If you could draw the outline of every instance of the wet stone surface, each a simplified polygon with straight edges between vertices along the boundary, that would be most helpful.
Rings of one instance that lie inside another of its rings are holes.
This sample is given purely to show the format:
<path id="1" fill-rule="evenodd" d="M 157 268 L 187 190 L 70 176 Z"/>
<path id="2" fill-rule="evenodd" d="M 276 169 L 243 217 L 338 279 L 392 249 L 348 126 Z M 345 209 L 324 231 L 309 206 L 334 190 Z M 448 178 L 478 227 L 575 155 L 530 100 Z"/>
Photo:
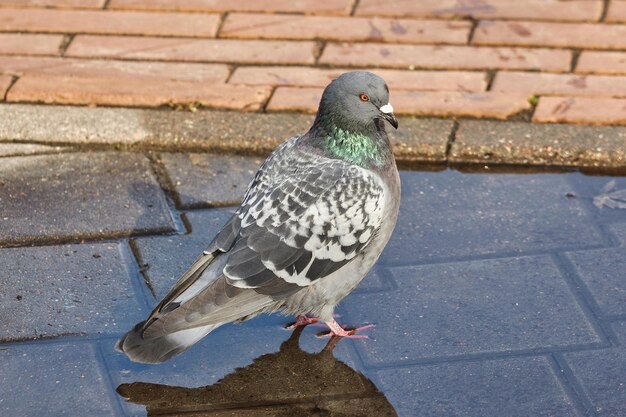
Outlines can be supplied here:
<path id="1" fill-rule="evenodd" d="M 152 199 L 130 199 L 138 205 L 128 213 L 135 223 L 168 226 L 162 229 L 143 229 L 147 236 L 123 237 L 112 227 L 101 230 L 107 242 L 1 249 L 0 315 L 4 318 L 0 348 L 0 414 L 39 415 L 40 399 L 47 391 L 56 394 L 49 402 L 52 414 L 77 414 L 66 404 L 75 404 L 80 415 L 140 415 L 159 413 L 224 416 L 361 415 L 439 416 L 532 415 L 620 417 L 626 414 L 624 393 L 626 322 L 623 276 L 626 238 L 626 201 L 620 191 L 626 188 L 625 178 L 563 174 L 470 174 L 453 171 L 402 173 L 403 193 L 400 218 L 390 244 L 378 264 L 357 289 L 340 304 L 338 322 L 356 326 L 371 322 L 377 326 L 367 330 L 370 340 L 338 340 L 335 345 L 314 336 L 325 328 L 310 325 L 298 335 L 283 328 L 292 318 L 266 314 L 243 323 L 223 325 L 183 354 L 161 365 L 137 365 L 113 349 L 116 338 L 141 319 L 156 302 L 151 291 L 160 299 L 234 211 L 232 203 L 242 197 L 228 188 L 242 183 L 248 164 L 235 162 L 227 171 L 237 175 L 210 175 L 212 165 L 222 160 L 203 155 L 167 154 L 161 162 L 171 180 L 175 178 L 179 209 L 172 209 L 174 218 L 182 216 L 189 230 L 173 229 L 165 200 L 147 159 L 139 155 L 111 154 L 132 173 L 147 172 L 148 194 L 164 200 L 155 217 L 132 214 L 149 209 Z M 81 216 L 67 216 L 67 228 L 87 237 L 99 220 L 125 225 L 119 210 L 83 221 Z M 106 196 L 131 177 L 114 170 L 116 181 L 109 175 L 110 166 L 98 175 Z M 36 215 L 39 205 L 19 208 L 30 220 L 30 230 L 44 230 L 48 217 Z M 3 181 L 2 198 L 25 182 L 16 174 Z M 53 202 L 68 211 L 78 203 L 59 194 Z M 32 189 L 47 193 L 64 188 L 57 185 Z M 112 204 L 130 195 L 117 192 Z M 40 336 L 53 340 L 15 341 Z M 16 392 L 23 393 L 25 400 L 16 403 Z M 96 158 L 90 164 L 107 164 Z M 212 205 L 220 208 L 192 209 Z"/>
<path id="2" fill-rule="evenodd" d="M 146 311 L 145 296 L 139 291 L 135 292 L 134 287 L 139 285 L 139 279 L 131 273 L 125 259 L 130 257 L 128 247 L 117 243 L 90 244 L 0 249 L 0 301 L 0 341 L 28 339 L 74 334 L 96 335 L 101 334 L 117 334 L 142 318 Z"/>
<path id="3" fill-rule="evenodd" d="M 416 174 L 402 173 L 402 202 L 397 227 L 382 257 L 384 264 L 408 264 L 419 262 L 462 259 L 485 255 L 501 255 L 535 253 L 557 249 L 598 247 L 604 245 L 604 239 L 593 223 L 582 199 L 568 198 L 568 194 L 576 191 L 563 175 L 546 174 L 526 175 L 512 174 L 506 175 L 494 174 L 469 175 L 454 171 Z"/>
<path id="4" fill-rule="evenodd" d="M 117 416 L 120 411 L 111 399 L 109 384 L 106 374 L 102 369 L 95 347 L 89 343 L 53 343 L 8 345 L 0 350 L 0 414 L 8 416 L 41 416 L 45 415 L 66 416 Z"/>
<path id="5" fill-rule="evenodd" d="M 207 154 L 182 154 L 164 153 L 160 158 L 173 184 L 175 193 L 181 208 L 185 209 L 197 207 L 205 207 L 240 204 L 248 186 L 262 162 L 262 158 L 235 156 L 219 156 Z"/>
<path id="6" fill-rule="evenodd" d="M 0 177 L 2 181 L 0 196 L 2 215 L 0 219 L 0 245 L 21 245 L 40 242 L 111 236 L 115 235 L 122 236 L 141 233 L 173 230 L 173 223 L 163 194 L 145 157 L 140 154 L 96 152 L 4 158 L 0 164 Z"/>
<path id="7" fill-rule="evenodd" d="M 402 363 L 439 357 L 468 356 L 489 353 L 554 349 L 563 347 L 596 344 L 600 341 L 569 290 L 566 281 L 548 256 L 524 257 L 393 268 L 391 272 L 398 289 L 379 294 L 356 295 L 345 300 L 341 307 L 349 312 L 349 319 L 357 322 L 372 320 L 372 311 L 376 311 L 375 318 L 380 325 L 368 332 L 373 339 L 383 342 L 357 348 L 367 364 L 376 365 Z M 386 343 L 390 340 L 401 341 L 393 344 Z"/>

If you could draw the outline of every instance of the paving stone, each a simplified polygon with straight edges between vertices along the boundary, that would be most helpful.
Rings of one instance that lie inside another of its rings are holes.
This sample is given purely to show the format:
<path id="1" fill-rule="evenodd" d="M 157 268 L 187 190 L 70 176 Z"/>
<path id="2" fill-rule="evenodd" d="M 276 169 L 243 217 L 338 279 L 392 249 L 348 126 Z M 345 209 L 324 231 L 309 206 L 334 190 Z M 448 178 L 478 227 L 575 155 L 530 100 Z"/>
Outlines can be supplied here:
<path id="1" fill-rule="evenodd" d="M 352 8 L 352 0 L 253 0 L 232 0 L 226 3 L 220 0 L 189 0 L 182 3 L 168 0 L 113 0 L 109 3 L 108 8 L 117 9 L 187 11 L 218 12 L 271 12 L 317 14 L 331 14 L 348 15 Z"/>
<path id="2" fill-rule="evenodd" d="M 127 147 L 142 144 L 179 151 L 183 149 L 266 155 L 287 138 L 308 131 L 314 119 L 308 115 L 244 113 L 217 111 L 179 112 L 155 110 L 71 107 L 67 106 L 12 105 L 0 105 L 0 120 L 12 120 L 12 123 L 0 123 L 0 140 L 54 143 L 81 143 L 114 145 Z M 53 132 L 49 128 L 51 122 L 60 127 Z"/>
<path id="3" fill-rule="evenodd" d="M 95 153 L 80 153 L 2 158 L 0 166 L 2 185 L 0 192 L 0 204 L 4 207 L 0 224 L 0 241 L 7 245 L 114 236 L 126 236 L 139 233 L 169 231 L 175 228 L 164 196 L 145 157 L 138 154 L 99 152 Z"/>
<path id="4" fill-rule="evenodd" d="M 58 55 L 61 44 L 63 40 L 63 35 L 30 34 L 0 33 L 0 53 L 5 54 L 40 55 Z"/>
<path id="5" fill-rule="evenodd" d="M 156 84 L 163 81 L 174 80 L 197 81 L 214 84 L 223 83 L 227 79 L 229 72 L 228 66 L 223 64 L 182 63 L 168 62 L 143 62 L 108 60 L 91 60 L 51 57 L 0 56 L 0 73 L 15 75 L 51 74 L 78 77 L 86 77 L 131 80 L 136 83 L 142 81 Z"/>
<path id="6" fill-rule="evenodd" d="M 69 8 L 91 8 L 98 9 L 103 7 L 106 1 L 107 0 L 0 0 L 0 5 L 5 6 L 34 7 Z"/>
<path id="7" fill-rule="evenodd" d="M 500 48 L 465 46 L 413 45 L 373 43 L 329 43 L 324 49 L 319 63 L 337 66 L 356 66 L 370 68 L 374 63 L 376 67 L 412 69 L 418 68 L 435 69 L 467 69 L 478 70 L 495 69 L 540 70 L 550 72 L 565 72 L 569 70 L 571 62 L 571 52 L 564 50 L 536 48 L 532 49 L 520 48 Z"/>
<path id="8" fill-rule="evenodd" d="M 211 207 L 233 205 L 238 205 L 241 201 L 249 184 L 263 161 L 261 158 L 237 156 L 227 156 L 212 154 L 183 154 L 165 153 L 160 155 L 160 159 L 164 166 L 173 184 L 178 202 L 183 209 L 198 207 Z"/>
<path id="9" fill-rule="evenodd" d="M 75 334 L 88 335 L 119 333 L 139 319 L 146 311 L 133 289 L 131 277 L 124 262 L 130 254 L 121 253 L 128 250 L 116 243 L 90 244 L 2 249 L 0 255 L 3 269 L 0 273 L 0 313 L 3 319 L 0 325 L 0 340 L 4 341 Z"/>
<path id="10" fill-rule="evenodd" d="M 620 346 L 607 349 L 566 353 L 565 355 L 566 361 L 579 381 L 594 407 L 595 414 L 599 417 L 616 417 L 623 416 L 626 412 L 626 322 L 617 322 L 612 326 L 619 339 Z"/>
<path id="11" fill-rule="evenodd" d="M 526 165 L 539 165 L 617 167 L 626 166 L 626 152 L 623 145 L 626 140 L 626 132 L 623 128 L 614 126 L 580 126 L 560 124 L 533 124 L 521 122 L 468 121 L 461 122 L 449 155 L 450 162 L 469 163 L 500 163 Z"/>
<path id="12" fill-rule="evenodd" d="M 477 2 L 461 2 L 457 0 L 422 0 L 418 2 L 409 2 L 401 0 L 392 0 L 382 3 L 376 0 L 361 0 L 357 6 L 356 15 L 412 17 L 463 18 L 490 18 L 548 20 L 594 21 L 598 19 L 602 12 L 602 0 L 596 0 L 568 1 L 565 5 L 562 1 L 554 0 L 528 0 L 524 2 L 520 2 L 513 0 L 489 0 Z"/>
<path id="13" fill-rule="evenodd" d="M 433 90 L 456 91 L 484 91 L 486 87 L 486 73 L 471 71 L 409 71 L 374 69 L 373 72 L 384 78 L 392 92 L 399 90 Z M 323 88 L 348 69 L 334 69 L 303 67 L 254 66 L 250 67 L 238 67 L 228 82 L 234 84 L 259 85 L 317 87 Z"/>
<path id="14" fill-rule="evenodd" d="M 617 316 L 626 317 L 626 281 L 623 274 L 626 269 L 626 223 L 612 225 L 610 229 L 621 241 L 621 247 L 573 252 L 567 254 L 579 275 L 589 290 L 600 309 L 602 314 L 606 316 Z M 623 206 L 626 210 L 626 200 Z"/>
<path id="15" fill-rule="evenodd" d="M 575 346 L 599 344 L 600 340 L 571 293 L 563 277 L 548 256 L 493 259 L 431 265 L 399 267 L 390 270 L 399 288 L 387 292 L 371 294 L 351 294 L 341 304 L 341 310 L 347 312 L 343 319 L 352 322 L 374 321 L 378 326 L 368 330 L 368 335 L 374 340 L 355 344 L 366 366 L 408 363 L 412 361 L 470 355 L 483 355 L 505 352 L 536 350 L 549 350 Z"/>
<path id="16" fill-rule="evenodd" d="M 114 36 L 77 35 L 70 45 L 65 55 L 71 57 L 121 58 L 141 60 L 154 60 L 196 62 L 222 62 L 242 64 L 251 64 L 270 63 L 274 65 L 281 64 L 314 64 L 315 42 L 308 41 L 297 42 L 285 41 L 239 40 L 233 39 L 200 39 L 178 38 Z"/>
<path id="17" fill-rule="evenodd" d="M 0 31 L 28 32 L 79 33 L 107 34 L 150 35 L 170 36 L 215 37 L 220 20 L 219 15 L 215 14 L 154 13 L 114 11 L 43 9 L 0 8 Z"/>
<path id="18" fill-rule="evenodd" d="M 626 97 L 626 76 L 590 75 L 562 74 L 516 72 L 497 72 L 490 91 L 511 92 L 525 93 L 529 95 L 562 95 L 585 96 Z"/>
<path id="19" fill-rule="evenodd" d="M 57 153 L 69 149 L 65 147 L 33 144 L 7 143 L 5 144 L 0 144 L 0 157 L 15 156 L 38 154 Z"/>
<path id="20" fill-rule="evenodd" d="M 400 213 L 396 229 L 383 255 L 384 262 L 393 264 L 458 259 L 491 254 L 530 253 L 559 249 L 582 249 L 603 246 L 605 242 L 586 211 L 586 204 L 578 199 L 566 197 L 567 193 L 576 191 L 563 175 L 538 174 L 534 175 L 516 174 L 464 174 L 454 171 L 435 172 L 401 172 L 402 196 Z"/>
<path id="21" fill-rule="evenodd" d="M 579 97 L 541 97 L 534 114 L 532 120 L 536 122 L 548 122 L 603 125 L 613 125 L 617 124 L 622 125 L 626 124 L 626 98 L 601 98 Z"/>
<path id="22" fill-rule="evenodd" d="M 0 101 L 1 101 L 5 98 L 6 93 L 12 82 L 12 77 L 8 76 L 0 76 Z"/>
<path id="23" fill-rule="evenodd" d="M 530 108 L 527 95 L 515 93 L 479 92 L 470 93 L 451 91 L 397 91 L 392 93 L 391 98 L 396 114 L 428 116 L 459 116 L 486 117 L 504 119 Z M 317 111 L 322 93 L 321 89 L 315 88 L 279 87 L 275 91 L 267 107 L 268 111 L 302 111 L 313 113 Z"/>
<path id="24" fill-rule="evenodd" d="M 592 175 L 586 175 L 582 173 L 573 173 L 567 176 L 574 189 L 574 196 L 587 204 L 588 212 L 595 221 L 600 224 L 608 224 L 626 222 L 626 200 L 625 202 L 626 177 L 615 177 L 594 175 L 591 169 Z"/>
<path id="25" fill-rule="evenodd" d="M 96 349 L 90 344 L 84 343 L 57 343 L 53 344 L 27 345 L 20 344 L 0 349 L 0 365 L 3 371 L 0 375 L 0 411 L 3 415 L 20 416 L 54 415 L 59 416 L 114 416 L 119 414 L 117 408 L 110 400 L 111 396 L 105 393 L 109 390 L 107 378 L 99 368 Z"/>
<path id="26" fill-rule="evenodd" d="M 626 74 L 626 53 L 622 52 L 588 51 L 583 51 L 580 56 L 575 71 L 579 73 L 618 74 Z"/>
<path id="27" fill-rule="evenodd" d="M 626 1 L 613 1 L 609 3 L 608 13 L 607 11 L 606 20 L 608 22 L 617 22 L 626 23 Z"/>
<path id="28" fill-rule="evenodd" d="M 385 369 L 377 372 L 378 378 L 381 382 L 381 388 L 388 396 L 400 416 L 465 416 L 469 417 L 496 416 L 522 417 L 531 416 L 579 416 L 571 400 L 560 385 L 547 360 L 543 357 L 532 357 L 474 362 L 446 363 L 442 364 Z"/>
<path id="29" fill-rule="evenodd" d="M 622 49 L 626 48 L 626 26 L 618 25 L 583 23 L 530 22 L 520 21 L 509 22 L 501 21 L 483 21 L 479 22 L 472 39 L 472 44 L 479 45 L 503 45 L 568 47 L 573 48 Z"/>
<path id="30" fill-rule="evenodd" d="M 136 77 L 121 78 L 113 76 L 79 77 L 72 75 L 42 74 L 21 76 L 7 95 L 7 102 L 24 102 L 62 104 L 129 106 L 157 107 L 165 105 L 187 104 L 200 105 L 212 108 L 231 109 L 247 111 L 257 111 L 270 96 L 271 89 L 267 87 L 235 86 L 227 84 L 216 84 L 203 81 L 169 80 L 153 80 Z"/>
<path id="31" fill-rule="evenodd" d="M 315 39 L 357 41 L 367 41 L 405 43 L 440 43 L 463 44 L 467 43 L 471 25 L 469 21 L 453 21 L 398 19 L 319 16 L 308 16 L 280 14 L 273 15 L 267 14 L 241 14 L 235 13 L 228 15 L 220 31 L 220 37 L 251 39 Z"/>

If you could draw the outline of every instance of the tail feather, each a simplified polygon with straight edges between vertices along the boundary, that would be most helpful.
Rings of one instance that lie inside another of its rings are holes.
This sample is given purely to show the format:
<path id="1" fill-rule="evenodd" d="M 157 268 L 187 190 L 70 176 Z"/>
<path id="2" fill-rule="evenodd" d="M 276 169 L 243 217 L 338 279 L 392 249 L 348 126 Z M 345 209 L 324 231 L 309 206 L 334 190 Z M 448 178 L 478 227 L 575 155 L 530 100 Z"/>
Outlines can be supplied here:
<path id="1" fill-rule="evenodd" d="M 117 341 L 115 348 L 117 351 L 125 353 L 130 359 L 136 362 L 150 364 L 155 364 L 163 362 L 185 351 L 210 332 L 221 325 L 221 323 L 182 330 L 174 333 L 166 334 L 154 338 L 144 339 L 142 334 L 145 322 L 140 322 L 136 326 Z"/>

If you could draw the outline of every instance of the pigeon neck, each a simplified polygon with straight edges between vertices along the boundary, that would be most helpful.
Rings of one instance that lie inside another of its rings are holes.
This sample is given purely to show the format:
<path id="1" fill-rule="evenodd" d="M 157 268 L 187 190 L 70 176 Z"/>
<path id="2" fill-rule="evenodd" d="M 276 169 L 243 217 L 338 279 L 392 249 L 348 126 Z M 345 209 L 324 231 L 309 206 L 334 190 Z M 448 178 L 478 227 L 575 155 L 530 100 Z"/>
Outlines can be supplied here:
<path id="1" fill-rule="evenodd" d="M 383 126 L 376 124 L 372 132 L 364 131 L 352 131 L 348 129 L 339 127 L 333 123 L 323 124 L 319 123 L 315 123 L 309 134 L 315 146 L 322 148 L 327 155 L 333 158 L 344 160 L 356 165 L 367 168 L 377 167 L 381 167 L 387 163 L 389 150 L 389 143 Z"/>

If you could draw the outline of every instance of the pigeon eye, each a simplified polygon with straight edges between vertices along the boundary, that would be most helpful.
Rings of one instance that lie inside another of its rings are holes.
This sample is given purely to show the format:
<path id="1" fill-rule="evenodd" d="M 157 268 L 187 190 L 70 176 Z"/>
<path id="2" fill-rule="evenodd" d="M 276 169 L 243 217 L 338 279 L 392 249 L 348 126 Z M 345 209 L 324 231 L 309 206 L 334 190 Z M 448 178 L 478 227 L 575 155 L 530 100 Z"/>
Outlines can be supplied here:
<path id="1" fill-rule="evenodd" d="M 363 93 L 362 92 L 359 96 L 360 100 L 364 102 L 368 102 L 369 100 L 369 96 L 367 94 Z"/>

